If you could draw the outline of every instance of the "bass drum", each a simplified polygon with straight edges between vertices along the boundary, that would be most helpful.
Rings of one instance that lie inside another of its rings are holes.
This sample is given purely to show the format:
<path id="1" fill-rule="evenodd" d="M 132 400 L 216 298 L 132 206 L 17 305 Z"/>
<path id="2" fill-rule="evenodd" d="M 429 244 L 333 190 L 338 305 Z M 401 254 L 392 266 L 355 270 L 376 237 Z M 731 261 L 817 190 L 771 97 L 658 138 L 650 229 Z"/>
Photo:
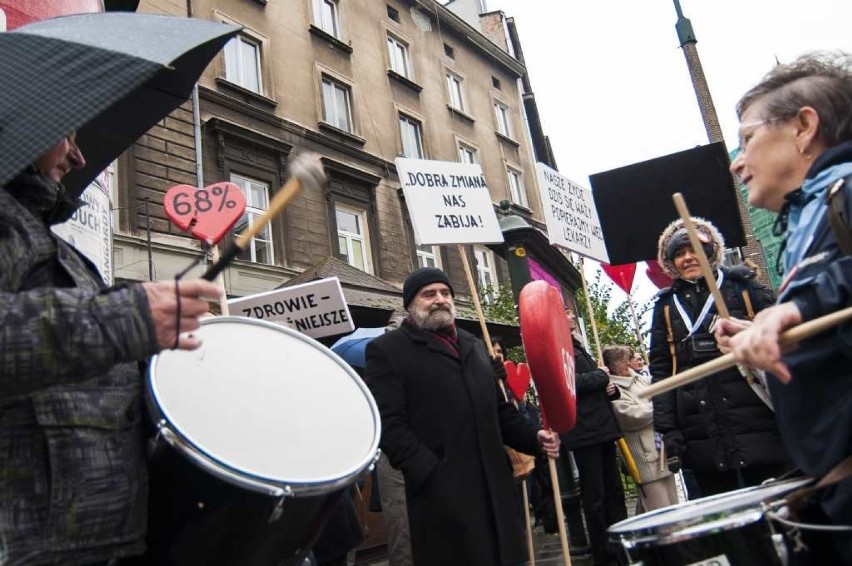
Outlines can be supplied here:
<path id="1" fill-rule="evenodd" d="M 318 342 L 283 326 L 247 318 L 221 317 L 205 319 L 196 333 L 204 343 L 195 351 L 166 351 L 152 358 L 145 396 L 155 431 L 149 442 L 151 485 L 149 517 L 148 561 L 159 564 L 301 565 L 342 495 L 377 459 L 381 424 L 377 407 L 365 384 L 348 365 Z"/>
<path id="2" fill-rule="evenodd" d="M 771 514 L 784 512 L 783 497 L 813 481 L 809 479 L 795 479 L 742 489 L 652 511 L 617 523 L 609 528 L 610 539 L 623 547 L 630 564 L 641 564 L 645 566 L 676 566 L 680 565 L 713 566 L 741 566 L 786 565 L 793 550 L 781 526 L 771 519 Z"/>

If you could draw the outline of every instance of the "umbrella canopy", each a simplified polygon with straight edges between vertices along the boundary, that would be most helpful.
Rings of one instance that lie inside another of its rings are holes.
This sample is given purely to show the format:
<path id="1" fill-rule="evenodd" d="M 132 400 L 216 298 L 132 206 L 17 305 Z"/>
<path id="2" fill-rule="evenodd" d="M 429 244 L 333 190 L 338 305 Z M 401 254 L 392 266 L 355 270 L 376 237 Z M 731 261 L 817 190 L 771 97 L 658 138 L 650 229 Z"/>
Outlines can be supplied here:
<path id="1" fill-rule="evenodd" d="M 365 355 L 367 344 L 375 338 L 385 333 L 386 327 L 377 327 L 375 328 L 358 328 L 354 332 L 343 337 L 338 340 L 332 345 L 331 350 L 339 356 L 351 366 L 356 367 L 364 368 L 366 364 L 366 355 Z"/>
<path id="2" fill-rule="evenodd" d="M 4 185 L 65 135 L 77 129 L 77 140 L 86 158 L 86 167 L 67 175 L 62 181 L 71 193 L 80 194 L 97 175 L 144 133 L 190 97 L 194 84 L 212 58 L 240 28 L 225 23 L 159 15 L 117 12 L 84 14 L 39 21 L 0 35 L 0 158 L 0 186 Z"/>

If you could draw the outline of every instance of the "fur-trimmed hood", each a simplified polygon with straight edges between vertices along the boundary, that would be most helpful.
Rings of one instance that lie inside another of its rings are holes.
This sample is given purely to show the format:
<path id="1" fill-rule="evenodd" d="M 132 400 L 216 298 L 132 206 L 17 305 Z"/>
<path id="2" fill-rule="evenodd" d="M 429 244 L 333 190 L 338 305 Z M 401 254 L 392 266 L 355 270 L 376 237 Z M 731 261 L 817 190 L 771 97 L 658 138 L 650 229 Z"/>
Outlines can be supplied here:
<path id="1" fill-rule="evenodd" d="M 666 252 L 673 237 L 677 235 L 679 237 L 685 229 L 683 219 L 677 219 L 666 227 L 661 234 L 658 243 L 658 254 L 657 259 L 662 269 L 666 274 L 675 279 L 681 278 L 673 263 L 667 256 Z M 713 224 L 704 218 L 692 217 L 692 221 L 698 231 L 710 239 L 713 246 L 713 253 L 708 255 L 708 260 L 712 270 L 718 268 L 722 263 L 725 245 L 723 236 Z"/>

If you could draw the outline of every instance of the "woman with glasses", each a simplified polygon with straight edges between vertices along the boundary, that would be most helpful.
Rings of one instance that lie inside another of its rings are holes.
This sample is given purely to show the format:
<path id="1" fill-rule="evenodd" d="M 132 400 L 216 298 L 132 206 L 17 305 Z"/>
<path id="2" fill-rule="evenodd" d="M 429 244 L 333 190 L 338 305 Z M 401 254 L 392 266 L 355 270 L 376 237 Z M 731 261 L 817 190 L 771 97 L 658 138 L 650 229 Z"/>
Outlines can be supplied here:
<path id="1" fill-rule="evenodd" d="M 781 348 L 778 334 L 790 327 L 852 305 L 852 232 L 848 221 L 852 212 L 852 56 L 847 53 L 808 54 L 791 63 L 777 66 L 741 98 L 736 108 L 740 120 L 741 150 L 730 167 L 747 187 L 749 204 L 779 213 L 774 227 L 784 238 L 782 261 L 786 279 L 779 290 L 778 305 L 760 312 L 752 324 L 726 320 L 716 327 L 716 336 L 722 349 L 731 349 L 739 362 L 771 372 L 777 379 L 769 379 L 769 388 L 784 442 L 797 466 L 810 476 L 823 477 L 832 471 L 844 478 L 842 462 L 852 467 L 852 324 L 847 323 L 801 343 L 794 348 Z M 820 491 L 810 512 L 833 526 L 852 525 L 852 480 L 847 471 L 845 478 Z M 832 545 L 843 563 L 852 563 L 852 532 L 835 530 Z"/>

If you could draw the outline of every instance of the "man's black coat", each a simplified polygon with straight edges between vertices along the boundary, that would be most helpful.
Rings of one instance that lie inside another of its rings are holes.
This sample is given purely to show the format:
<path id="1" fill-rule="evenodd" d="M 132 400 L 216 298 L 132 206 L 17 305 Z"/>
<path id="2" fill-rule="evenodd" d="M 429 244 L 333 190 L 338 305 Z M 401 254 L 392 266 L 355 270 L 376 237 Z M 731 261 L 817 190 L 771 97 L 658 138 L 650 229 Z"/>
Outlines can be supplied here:
<path id="1" fill-rule="evenodd" d="M 482 342 L 464 330 L 458 330 L 459 359 L 431 334 L 422 331 L 405 322 L 399 330 L 389 332 L 371 342 L 367 348 L 366 380 L 378 404 L 382 420 L 381 446 L 393 466 L 402 470 L 405 480 L 414 562 L 419 565 L 495 565 L 522 562 L 526 556 L 523 534 L 522 510 L 503 444 L 532 455 L 538 450 L 535 428 L 526 423 L 514 407 L 499 396 L 494 371 Z"/>

